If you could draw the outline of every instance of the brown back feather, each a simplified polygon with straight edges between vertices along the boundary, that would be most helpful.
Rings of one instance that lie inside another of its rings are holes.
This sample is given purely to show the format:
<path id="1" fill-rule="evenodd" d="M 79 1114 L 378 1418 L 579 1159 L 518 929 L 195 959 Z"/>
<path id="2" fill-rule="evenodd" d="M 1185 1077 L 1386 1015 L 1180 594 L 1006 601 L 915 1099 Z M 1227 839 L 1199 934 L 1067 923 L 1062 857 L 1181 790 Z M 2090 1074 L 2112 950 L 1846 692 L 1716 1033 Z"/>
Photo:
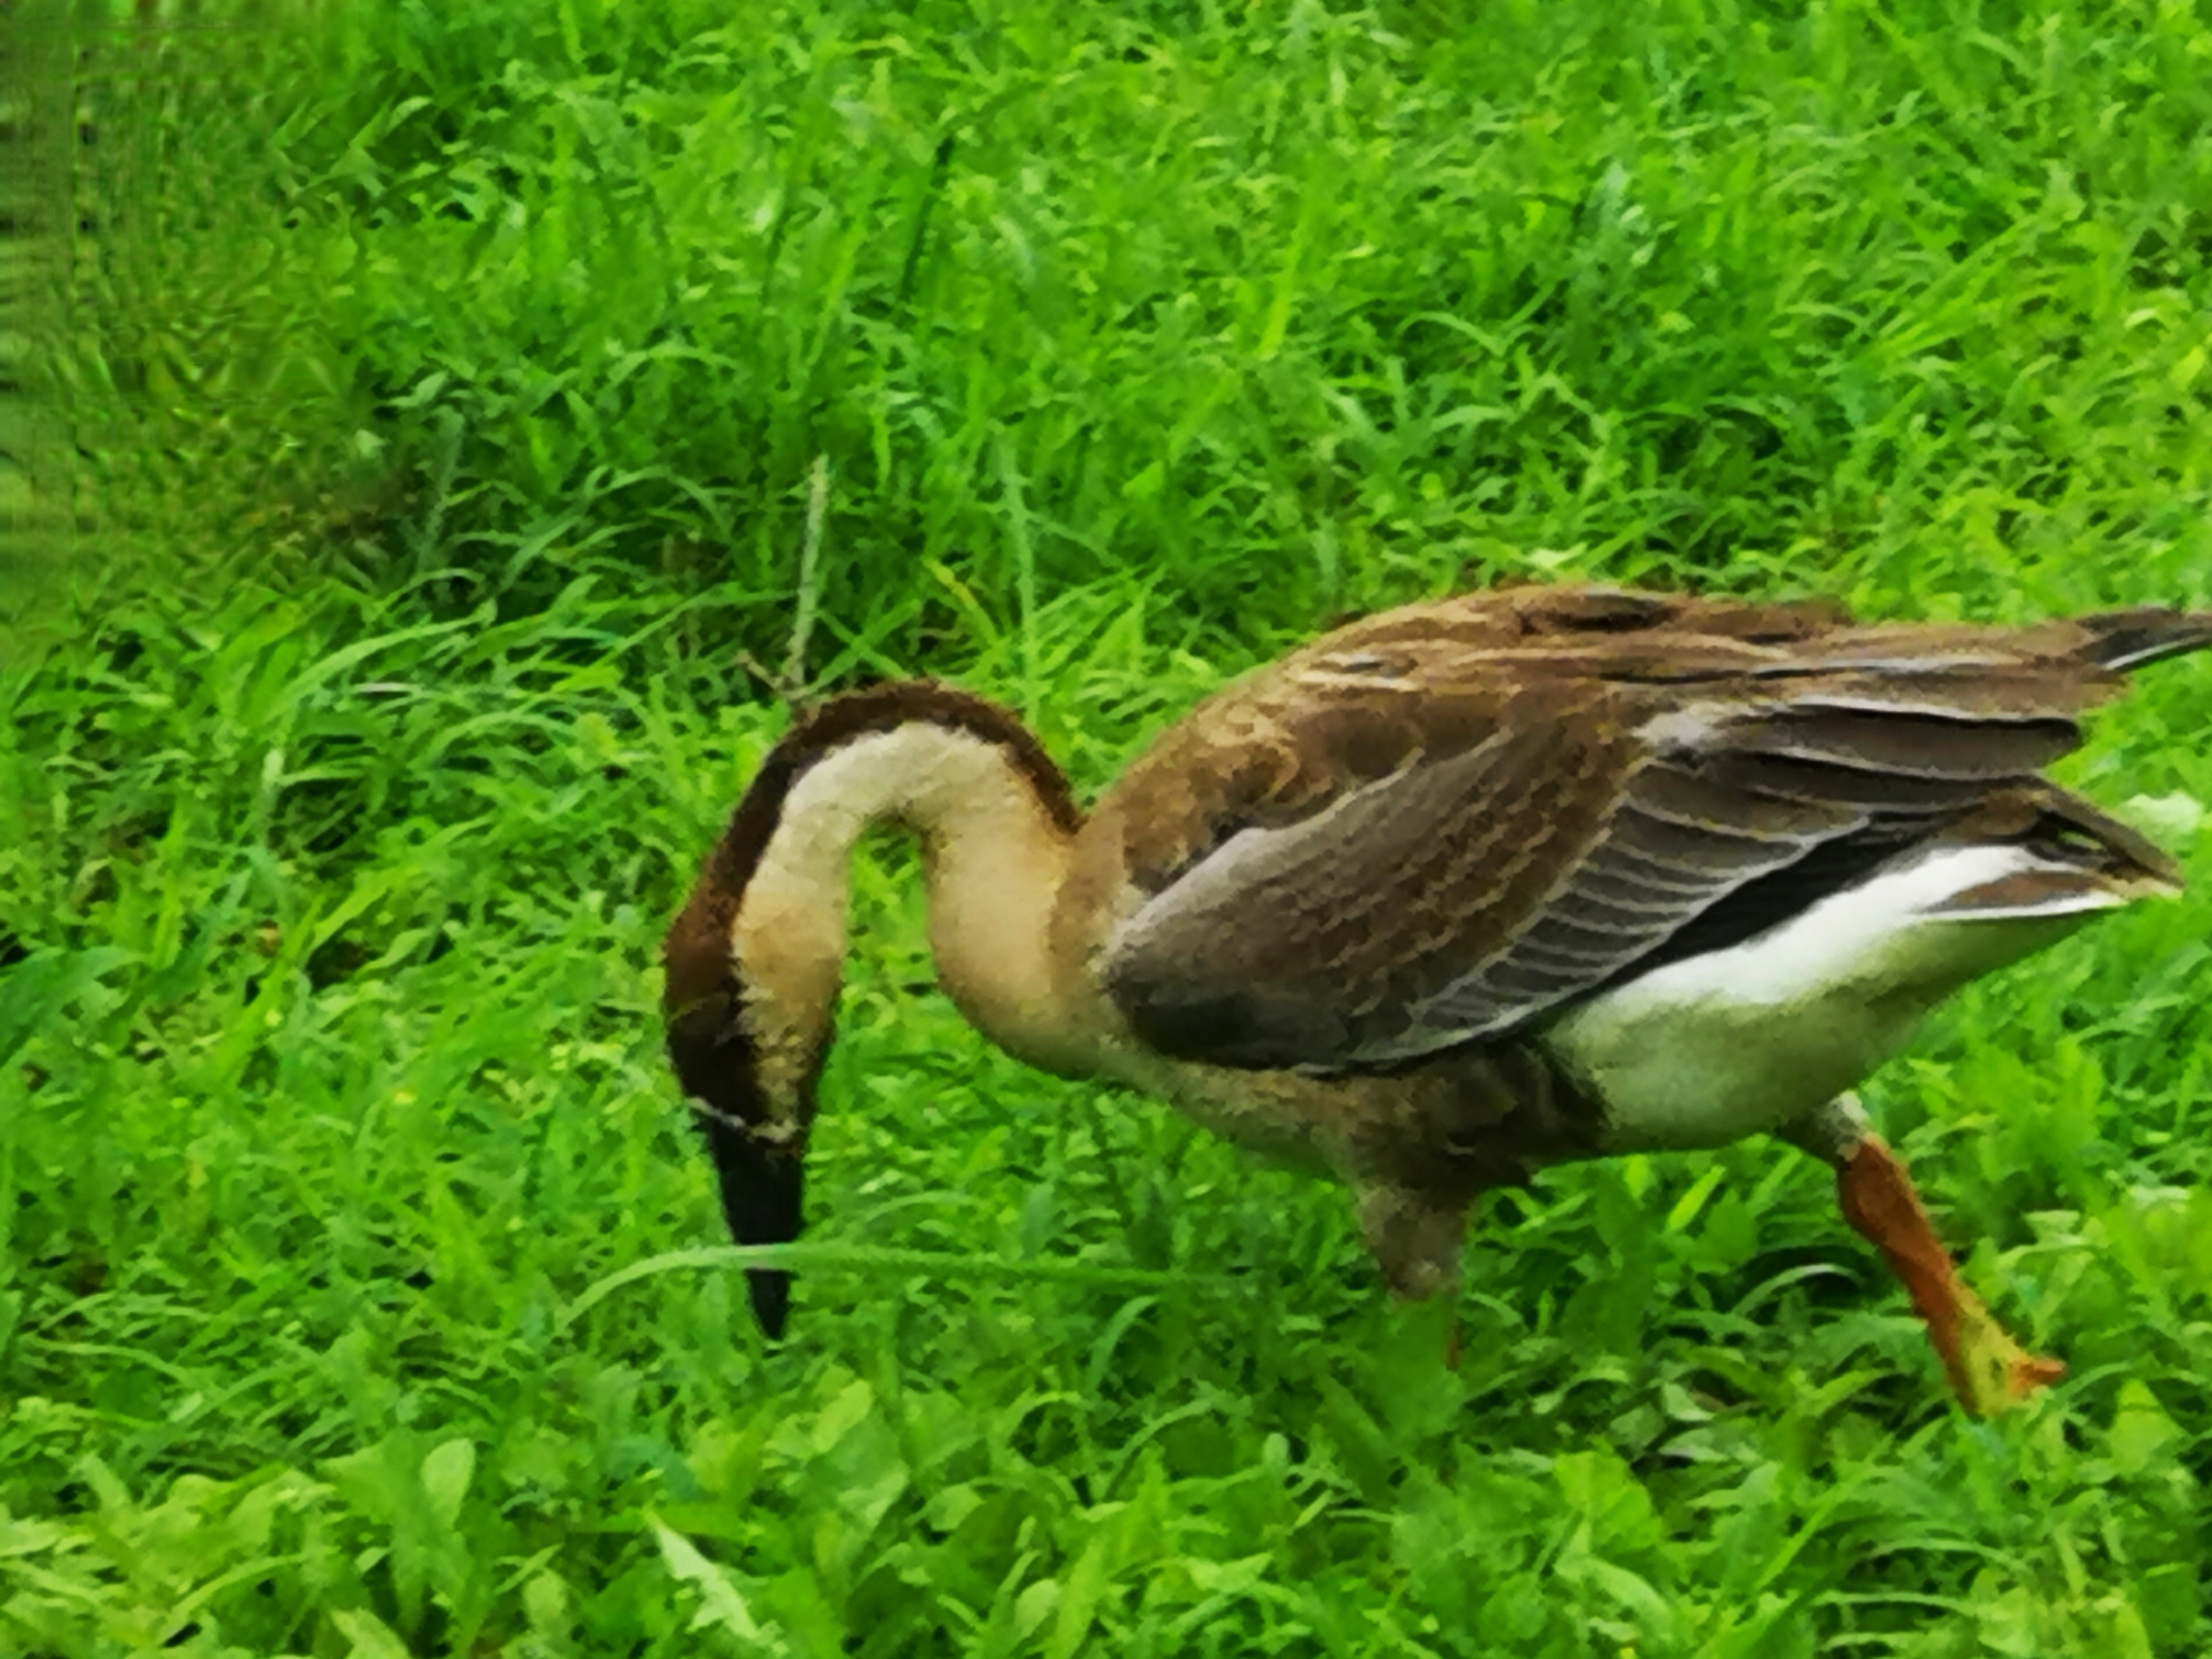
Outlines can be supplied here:
<path id="1" fill-rule="evenodd" d="M 2034 771 L 2078 744 L 2077 714 L 2118 689 L 2115 666 L 2212 642 L 2212 618 L 2146 611 L 2012 629 L 1954 624 L 1862 627 L 1836 608 L 1541 587 L 1508 589 L 1388 613 L 1339 629 L 1215 698 L 1133 766 L 1100 807 L 1121 827 L 1127 876 L 1147 903 L 1109 945 L 1105 983 L 1143 1036 L 1182 1057 L 1261 1066 L 1379 1064 L 1502 1033 L 1633 968 L 1737 892 L 1813 902 L 1780 880 L 1793 866 L 1837 883 L 1973 817 L 1995 793 L 2035 783 Z"/>

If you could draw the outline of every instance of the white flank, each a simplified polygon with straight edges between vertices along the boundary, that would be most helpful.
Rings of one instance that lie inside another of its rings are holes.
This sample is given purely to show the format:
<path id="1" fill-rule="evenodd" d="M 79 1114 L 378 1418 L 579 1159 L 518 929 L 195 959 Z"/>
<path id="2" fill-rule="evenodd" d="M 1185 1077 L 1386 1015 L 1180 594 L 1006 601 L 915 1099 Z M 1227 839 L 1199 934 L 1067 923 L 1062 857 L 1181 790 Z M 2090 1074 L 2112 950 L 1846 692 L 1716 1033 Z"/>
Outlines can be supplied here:
<path id="1" fill-rule="evenodd" d="M 1548 1027 L 1540 1040 L 1604 1102 L 1619 1149 L 1711 1146 L 1779 1127 L 1851 1086 L 1901 1048 L 1928 1009 L 1968 981 L 2027 955 L 2076 927 L 2088 913 L 2124 902 L 2119 896 L 2089 889 L 2028 908 L 1944 912 L 1958 896 L 2002 878 L 2047 866 L 2031 852 L 2018 847 L 1972 846 L 1941 849 L 1897 865 L 1738 945 L 1671 963 L 1577 1007 Z"/>

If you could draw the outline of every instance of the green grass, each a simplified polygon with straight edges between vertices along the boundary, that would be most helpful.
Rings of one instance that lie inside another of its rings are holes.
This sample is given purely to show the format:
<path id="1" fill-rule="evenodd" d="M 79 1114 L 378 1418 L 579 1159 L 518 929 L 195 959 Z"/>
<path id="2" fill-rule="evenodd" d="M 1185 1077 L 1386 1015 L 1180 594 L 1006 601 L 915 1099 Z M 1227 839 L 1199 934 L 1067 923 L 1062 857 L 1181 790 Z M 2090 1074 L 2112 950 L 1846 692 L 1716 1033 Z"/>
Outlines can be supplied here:
<path id="1" fill-rule="evenodd" d="M 110 321 L 65 368 L 87 404 L 128 409 L 104 455 L 147 493 L 204 495 L 210 476 L 266 475 L 239 531 L 392 577 L 459 566 L 509 607 L 539 604 L 595 556 L 696 591 L 716 578 L 788 589 L 813 458 L 830 466 L 825 613 L 933 658 L 976 625 L 1019 626 L 1027 594 L 1122 571 L 1209 617 L 1286 628 L 1473 576 L 1586 564 L 1669 580 L 1844 585 L 1877 605 L 2025 611 L 2116 580 L 2205 591 L 2205 249 L 2212 245 L 2212 93 L 2203 21 L 2187 5 L 1672 7 L 1494 6 L 1471 31 L 1454 8 L 969 3 L 616 7 L 362 3 L 308 35 L 166 36 L 95 57 L 96 173 L 131 196 L 88 259 Z M 782 644 L 772 617 L 717 618 L 759 650 Z"/>
<path id="2" fill-rule="evenodd" d="M 1844 596 L 1872 614 L 2022 617 L 2109 602 L 2212 602 L 2212 409 L 2207 406 L 2212 26 L 2187 5 L 1756 8 L 1442 7 L 684 6 L 356 3 L 318 15 L 233 7 L 237 28 L 83 30 L 75 326 L 45 353 L 45 391 L 67 398 L 101 515 L 47 597 L 12 614 L 0 684 L 0 1655 L 793 1654 L 2196 1656 L 2212 1645 L 2202 1485 L 2212 1477 L 2212 664 L 2154 669 L 2067 775 L 2109 805 L 2148 799 L 2200 891 L 2116 918 L 1960 1000 L 1868 1091 L 1981 1287 L 2070 1376 L 2020 1417 L 1976 1425 L 1951 1409 L 1918 1327 L 1808 1161 L 1767 1146 L 1564 1170 L 1493 1202 L 1467 1255 L 1466 1365 L 1444 1372 L 1436 1320 L 1382 1297 L 1339 1193 L 1254 1164 L 1149 1103 L 1036 1076 L 986 1048 L 932 988 L 910 856 L 886 844 L 856 874 L 857 953 L 828 1075 L 792 1340 L 772 1352 L 754 1334 L 692 1128 L 659 1055 L 657 935 L 780 718 L 738 659 L 781 662 L 795 619 L 811 465 L 828 467 L 811 679 L 928 669 L 1023 706 L 1087 792 L 1197 695 L 1337 612 L 1501 576 L 1556 574 Z"/>

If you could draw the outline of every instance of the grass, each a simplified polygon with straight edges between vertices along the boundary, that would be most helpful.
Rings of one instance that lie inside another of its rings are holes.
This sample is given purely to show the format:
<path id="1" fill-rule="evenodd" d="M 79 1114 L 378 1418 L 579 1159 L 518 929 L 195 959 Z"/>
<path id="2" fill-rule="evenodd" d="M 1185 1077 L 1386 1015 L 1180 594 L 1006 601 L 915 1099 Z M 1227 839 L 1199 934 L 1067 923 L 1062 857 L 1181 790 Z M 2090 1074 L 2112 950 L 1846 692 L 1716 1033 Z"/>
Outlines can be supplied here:
<path id="1" fill-rule="evenodd" d="M 1028 7 L 978 4 L 595 7 L 349 5 L 312 30 L 152 34 L 93 58 L 94 176 L 123 200 L 88 258 L 105 325 L 64 367 L 87 406 L 123 410 L 102 459 L 141 495 L 206 495 L 210 475 L 252 473 L 243 537 L 307 542 L 386 581 L 460 566 L 510 607 L 539 605 L 595 556 L 677 583 L 789 589 L 814 459 L 829 463 L 824 611 L 932 660 L 1042 594 L 1110 570 L 1161 585 L 1203 617 L 1285 629 L 1451 581 L 1571 567 L 1745 586 L 1820 579 L 1880 608 L 2034 609 L 2127 571 L 2165 590 L 2203 587 L 2203 274 L 2212 101 L 2201 19 L 2182 6 L 1675 7 L 1626 18 L 1575 6 L 1501 6 L 1472 34 L 1448 8 Z M 783 641 L 772 616 L 717 617 L 765 658 Z"/>
<path id="2" fill-rule="evenodd" d="M 1820 1172 L 1771 1146 L 1562 1170 L 1495 1202 L 1468 1252 L 1463 1370 L 1438 1368 L 1437 1327 L 1379 1296 L 1339 1194 L 1246 1161 L 1150 1104 L 1032 1075 L 984 1048 L 933 989 L 908 855 L 866 858 L 792 1341 L 761 1346 L 658 1039 L 656 937 L 779 716 L 737 658 L 780 663 L 808 605 L 812 683 L 929 669 L 1024 707 L 1086 791 L 1195 696 L 1334 613 L 1498 576 L 1556 574 L 1844 596 L 1872 614 L 2016 617 L 2132 600 L 2212 603 L 2204 211 L 2212 27 L 2187 6 L 1497 8 L 1474 35 L 1445 8 L 952 6 L 349 8 L 79 17 L 80 190 L 72 326 L 46 343 L 44 390 L 66 399 L 102 514 L 52 591 L 13 612 L 0 686 L 0 1654 L 832 1654 L 2197 1655 L 2212 1637 L 2201 1486 L 2212 1476 L 2212 1155 L 2205 1150 L 2212 667 L 2154 669 L 2067 775 L 2164 824 L 2200 896 L 2121 915 L 1960 1000 L 1869 1091 L 1985 1291 L 2070 1376 L 2031 1412 L 1989 1425 L 1955 1414 L 1902 1296 L 1840 1222 Z"/>

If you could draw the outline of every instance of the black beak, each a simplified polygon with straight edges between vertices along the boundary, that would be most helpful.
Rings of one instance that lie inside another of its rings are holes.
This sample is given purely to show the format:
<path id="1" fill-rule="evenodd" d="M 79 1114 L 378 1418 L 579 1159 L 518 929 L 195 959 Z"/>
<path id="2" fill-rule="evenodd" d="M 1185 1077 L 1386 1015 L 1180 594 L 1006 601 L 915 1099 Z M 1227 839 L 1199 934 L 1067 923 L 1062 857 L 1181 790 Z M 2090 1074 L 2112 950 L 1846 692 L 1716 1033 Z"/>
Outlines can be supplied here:
<path id="1" fill-rule="evenodd" d="M 766 1146 L 750 1133 L 716 1115 L 701 1114 L 716 1170 L 725 1218 L 733 1241 L 739 1245 L 788 1243 L 798 1237 L 803 1225 L 803 1164 L 801 1146 Z M 764 1334 L 772 1340 L 781 1338 L 787 1318 L 791 1274 L 784 1269 L 747 1269 L 748 1288 L 754 1313 Z"/>

